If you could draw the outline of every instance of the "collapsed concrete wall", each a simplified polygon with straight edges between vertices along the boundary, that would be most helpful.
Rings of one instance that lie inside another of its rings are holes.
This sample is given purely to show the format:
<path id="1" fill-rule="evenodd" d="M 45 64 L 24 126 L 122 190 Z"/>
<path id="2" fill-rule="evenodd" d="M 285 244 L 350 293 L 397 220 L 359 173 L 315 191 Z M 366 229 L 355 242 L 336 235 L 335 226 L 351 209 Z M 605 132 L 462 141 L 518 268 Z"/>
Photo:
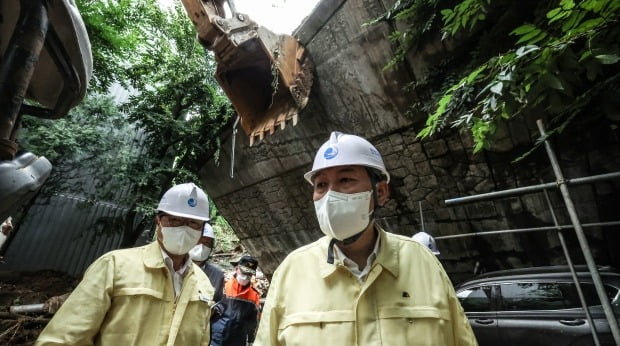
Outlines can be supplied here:
<path id="1" fill-rule="evenodd" d="M 223 146 L 219 157 L 206 163 L 200 173 L 207 191 L 249 251 L 260 258 L 262 270 L 270 274 L 291 250 L 321 237 L 311 200 L 311 188 L 301 176 L 310 169 L 315 152 L 333 130 L 362 135 L 374 143 L 381 152 L 392 177 L 391 189 L 392 199 L 377 215 L 382 225 L 391 232 L 410 235 L 422 229 L 418 204 L 422 202 L 425 229 L 435 236 L 548 225 L 553 221 L 542 193 L 446 208 L 444 199 L 535 184 L 554 180 L 548 159 L 542 149 L 516 164 L 510 162 L 531 146 L 538 137 L 534 118 L 513 121 L 499 130 L 498 140 L 491 150 L 473 156 L 471 137 L 449 130 L 430 140 L 420 140 L 415 136 L 425 121 L 426 114 L 411 105 L 432 102 L 430 95 L 415 95 L 402 89 L 409 83 L 430 78 L 440 79 L 442 74 L 430 73 L 438 62 L 437 56 L 460 53 L 438 38 L 410 57 L 407 63 L 394 70 L 383 69 L 395 52 L 388 39 L 390 24 L 363 25 L 390 8 L 393 2 L 377 0 L 325 1 L 320 3 L 296 34 L 308 50 L 316 66 L 315 82 L 308 105 L 300 115 L 297 126 L 290 125 L 250 147 L 248 138 L 241 132 L 236 136 L 234 178 L 230 178 L 232 151 L 232 128 L 222 139 Z M 497 236 L 440 240 L 441 261 L 456 281 L 471 275 L 477 261 L 487 270 L 530 265 L 563 264 L 564 258 L 556 235 L 550 231 Z M 567 178 L 610 172 L 620 170 L 620 145 L 617 127 L 606 123 L 595 123 L 586 131 L 565 136 L 554 142 Z M 618 183 L 612 181 L 572 189 L 583 222 L 607 221 L 616 218 L 612 205 L 619 202 Z M 617 244 L 618 236 L 608 230 L 590 229 L 588 233 L 595 256 L 600 263 L 620 265 L 611 244 Z M 560 196 L 554 192 L 552 200 L 561 223 L 569 224 Z M 580 263 L 578 246 L 571 233 L 567 234 L 572 253 Z"/>

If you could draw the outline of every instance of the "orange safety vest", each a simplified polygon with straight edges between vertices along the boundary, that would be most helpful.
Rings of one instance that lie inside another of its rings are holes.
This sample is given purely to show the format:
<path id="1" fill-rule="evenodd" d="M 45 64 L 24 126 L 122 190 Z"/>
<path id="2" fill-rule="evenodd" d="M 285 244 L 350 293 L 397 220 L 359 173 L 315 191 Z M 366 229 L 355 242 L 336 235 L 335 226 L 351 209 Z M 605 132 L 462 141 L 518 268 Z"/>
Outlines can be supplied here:
<path id="1" fill-rule="evenodd" d="M 260 306 L 260 298 L 259 294 L 256 290 L 251 284 L 245 287 L 241 286 L 234 277 L 226 282 L 225 287 L 224 293 L 227 297 L 231 298 L 242 299 L 247 300 L 252 302 L 258 306 Z"/>
<path id="2" fill-rule="evenodd" d="M 260 297 L 257 291 L 250 285 L 244 287 L 239 284 L 235 277 L 226 282 L 224 290 L 224 297 L 220 303 L 225 307 L 220 316 L 212 323 L 211 346 L 245 346 L 248 342 L 252 343 L 254 339 L 256 330 L 260 316 Z"/>

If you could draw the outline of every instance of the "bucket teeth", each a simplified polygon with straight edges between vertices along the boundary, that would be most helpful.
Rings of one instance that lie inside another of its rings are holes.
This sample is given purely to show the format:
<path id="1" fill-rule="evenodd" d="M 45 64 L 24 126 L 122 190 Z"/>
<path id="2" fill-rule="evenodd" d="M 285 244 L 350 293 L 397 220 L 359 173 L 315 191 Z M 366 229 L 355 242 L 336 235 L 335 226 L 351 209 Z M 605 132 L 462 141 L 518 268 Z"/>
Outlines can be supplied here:
<path id="1" fill-rule="evenodd" d="M 298 115 L 305 107 L 308 101 L 313 80 L 314 66 L 305 48 L 293 36 L 276 34 L 254 22 L 246 14 L 235 13 L 229 18 L 220 17 L 223 13 L 222 0 L 182 0 L 185 9 L 196 29 L 200 43 L 206 48 L 213 51 L 217 64 L 216 79 L 230 100 L 241 120 L 241 126 L 250 139 L 251 146 L 256 142 L 264 139 L 266 132 L 273 134 L 286 128 L 286 123 L 291 121 L 294 127 L 298 121 Z"/>

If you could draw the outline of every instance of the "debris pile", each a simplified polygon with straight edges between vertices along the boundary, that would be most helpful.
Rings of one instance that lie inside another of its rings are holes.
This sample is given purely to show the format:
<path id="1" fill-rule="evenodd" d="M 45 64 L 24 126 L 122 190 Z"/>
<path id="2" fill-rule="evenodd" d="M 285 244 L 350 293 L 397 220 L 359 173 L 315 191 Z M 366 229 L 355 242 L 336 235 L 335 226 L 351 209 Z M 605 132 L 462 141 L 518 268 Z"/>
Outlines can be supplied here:
<path id="1" fill-rule="evenodd" d="M 64 273 L 52 271 L 39 271 L 37 272 L 0 272 L 0 345 L 25 346 L 32 345 L 59 305 L 59 300 L 73 289 L 80 280 Z"/>

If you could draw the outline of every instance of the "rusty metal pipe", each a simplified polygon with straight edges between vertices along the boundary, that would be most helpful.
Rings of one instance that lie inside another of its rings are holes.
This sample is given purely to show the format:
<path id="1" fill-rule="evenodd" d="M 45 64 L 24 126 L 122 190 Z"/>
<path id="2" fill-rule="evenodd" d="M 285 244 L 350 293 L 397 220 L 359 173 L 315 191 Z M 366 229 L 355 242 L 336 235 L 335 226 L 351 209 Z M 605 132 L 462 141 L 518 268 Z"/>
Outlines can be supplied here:
<path id="1" fill-rule="evenodd" d="M 0 71 L 0 159 L 10 160 L 14 158 L 16 147 L 14 140 L 17 132 L 12 130 L 18 125 L 18 114 L 42 50 L 49 25 L 48 14 L 42 0 L 22 0 L 20 4 L 21 8 L 17 23 L 4 55 Z"/>

